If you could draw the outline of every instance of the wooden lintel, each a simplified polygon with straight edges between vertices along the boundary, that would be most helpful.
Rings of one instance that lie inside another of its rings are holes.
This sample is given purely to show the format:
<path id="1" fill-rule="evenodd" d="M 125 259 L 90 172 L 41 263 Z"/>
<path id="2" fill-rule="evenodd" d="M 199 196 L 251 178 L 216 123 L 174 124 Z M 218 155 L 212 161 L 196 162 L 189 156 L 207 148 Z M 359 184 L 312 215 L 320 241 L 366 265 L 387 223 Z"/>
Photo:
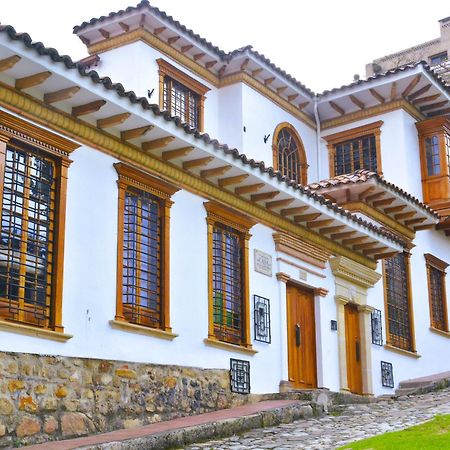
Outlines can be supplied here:
<path id="1" fill-rule="evenodd" d="M 321 234 L 326 234 L 335 233 L 340 231 L 346 228 L 346 226 L 344 225 L 339 225 L 337 226 L 325 227 L 320 229 L 319 232 Z"/>
<path id="2" fill-rule="evenodd" d="M 372 96 L 380 103 L 385 103 L 386 99 L 374 89 L 372 88 L 370 88 L 369 91 Z"/>
<path id="3" fill-rule="evenodd" d="M 204 53 L 197 53 L 199 54 L 194 54 L 193 57 L 194 61 L 197 61 L 201 59 L 205 56 L 207 55 Z"/>
<path id="4" fill-rule="evenodd" d="M 103 129 L 115 126 L 120 124 L 126 121 L 131 115 L 131 113 L 127 112 L 123 113 L 122 113 L 105 118 L 97 120 L 97 127 L 101 129 Z"/>
<path id="5" fill-rule="evenodd" d="M 278 191 L 269 191 L 271 192 L 266 192 L 258 194 L 255 194 L 251 195 L 251 200 L 252 202 L 256 202 L 264 200 L 271 199 L 277 196 L 280 192 Z"/>
<path id="6" fill-rule="evenodd" d="M 392 252 L 376 254 L 375 253 L 374 258 L 375 260 L 384 259 L 397 255 L 400 252 L 398 251 L 394 251 Z"/>
<path id="7" fill-rule="evenodd" d="M 276 91 L 278 95 L 279 95 L 284 92 L 287 88 L 287 86 L 283 86 L 276 88 Z"/>
<path id="8" fill-rule="evenodd" d="M 374 194 L 369 195 L 365 197 L 365 201 L 370 202 L 371 202 L 387 194 L 386 193 L 385 191 L 380 191 Z"/>
<path id="9" fill-rule="evenodd" d="M 44 102 L 48 104 L 49 104 L 69 99 L 73 97 L 78 91 L 79 93 L 80 87 L 78 86 L 74 86 L 56 91 L 55 91 L 44 94 Z"/>
<path id="10" fill-rule="evenodd" d="M 247 57 L 241 65 L 240 68 L 241 72 L 242 71 L 246 70 L 247 66 L 248 66 L 250 59 L 248 58 Z"/>
<path id="11" fill-rule="evenodd" d="M 121 139 L 126 141 L 127 140 L 135 139 L 144 135 L 151 130 L 155 126 L 151 125 L 147 125 L 147 126 L 140 127 L 128 130 L 122 131 L 121 134 Z"/>
<path id="12" fill-rule="evenodd" d="M 183 162 L 183 169 L 187 170 L 190 169 L 204 166 L 208 164 L 215 159 L 214 158 L 213 156 L 207 156 L 209 157 L 205 157 L 192 160 Z"/>
<path id="13" fill-rule="evenodd" d="M 256 192 L 264 187 L 266 185 L 263 183 L 258 183 L 256 184 L 248 185 L 235 188 L 235 193 L 238 195 L 248 194 Z"/>
<path id="14" fill-rule="evenodd" d="M 298 109 L 301 110 L 302 110 L 309 105 L 310 102 L 308 101 L 304 102 L 298 104 Z"/>
<path id="15" fill-rule="evenodd" d="M 353 245 L 353 249 L 356 250 L 362 250 L 367 248 L 371 248 L 380 244 L 378 243 L 380 242 L 376 241 L 374 242 L 370 242 Z"/>
<path id="16" fill-rule="evenodd" d="M 281 200 L 277 200 L 269 202 L 267 202 L 265 206 L 266 206 L 267 209 L 281 208 L 289 205 L 295 200 L 293 199 L 283 199 Z"/>
<path id="17" fill-rule="evenodd" d="M 421 112 L 426 111 L 433 109 L 441 108 L 443 106 L 447 104 L 447 100 L 443 100 L 445 101 L 442 101 L 434 103 L 420 107 Z"/>
<path id="18" fill-rule="evenodd" d="M 275 77 L 272 77 L 268 78 L 264 80 L 264 84 L 267 86 L 271 84 L 275 79 Z"/>
<path id="19" fill-rule="evenodd" d="M 365 241 L 365 240 L 369 238 L 366 236 L 361 236 L 359 237 L 347 239 L 344 239 L 342 242 L 343 245 L 353 245 L 361 243 Z"/>
<path id="20" fill-rule="evenodd" d="M 350 95 L 349 97 L 353 104 L 354 104 L 362 110 L 365 108 L 365 104 L 359 99 L 355 96 L 354 95 Z"/>
<path id="21" fill-rule="evenodd" d="M 123 22 L 118 22 L 118 24 L 124 32 L 128 32 L 130 28 L 129 25 L 128 25 Z"/>
<path id="22" fill-rule="evenodd" d="M 166 136 L 161 138 L 160 138 L 149 141 L 143 142 L 141 145 L 142 150 L 146 151 L 150 151 L 164 148 L 165 147 L 171 143 L 176 138 L 173 136 Z"/>
<path id="23" fill-rule="evenodd" d="M 325 227 L 325 226 L 329 225 L 334 222 L 334 219 L 325 219 L 327 220 L 313 221 L 307 222 L 306 225 L 307 227 L 312 229 L 315 228 Z"/>
<path id="24" fill-rule="evenodd" d="M 46 81 L 52 74 L 50 71 L 45 71 L 39 73 L 21 78 L 16 80 L 15 85 L 16 89 L 25 89 L 39 85 Z"/>
<path id="25" fill-rule="evenodd" d="M 181 47 L 181 51 L 182 53 L 186 53 L 188 51 L 193 48 L 193 45 L 186 45 Z"/>
<path id="26" fill-rule="evenodd" d="M 205 169 L 200 172 L 200 176 L 203 178 L 208 178 L 222 175 L 231 169 L 233 167 L 230 165 L 225 165 L 227 166 L 222 166 L 210 169 Z"/>
<path id="27" fill-rule="evenodd" d="M 159 27 L 154 29 L 153 34 L 157 36 L 163 32 L 168 28 L 164 26 L 163 27 Z"/>
<path id="28" fill-rule="evenodd" d="M 340 240 L 351 236 L 355 234 L 357 232 L 355 231 L 346 231 L 348 232 L 343 232 L 331 234 L 330 237 L 331 240 Z"/>
<path id="29" fill-rule="evenodd" d="M 432 86 L 431 83 L 430 83 L 419 89 L 413 93 L 410 94 L 408 98 L 410 101 L 415 99 L 428 91 L 431 87 Z"/>
<path id="30" fill-rule="evenodd" d="M 89 103 L 73 107 L 72 110 L 72 115 L 76 117 L 77 117 L 89 114 L 97 111 L 101 108 L 106 104 L 106 100 L 95 100 L 97 101 L 89 102 Z"/>
<path id="31" fill-rule="evenodd" d="M 416 105 L 429 102 L 435 100 L 441 96 L 441 93 L 437 93 L 439 94 L 436 94 L 424 97 L 419 98 L 413 101 L 413 104 Z"/>
<path id="32" fill-rule="evenodd" d="M 410 212 L 400 213 L 402 214 L 397 214 L 394 216 L 395 220 L 402 220 L 409 219 L 415 216 L 416 215 L 416 211 L 408 211 Z"/>
<path id="33" fill-rule="evenodd" d="M 220 179 L 219 178 L 218 183 L 220 187 L 224 187 L 239 184 L 244 181 L 249 177 L 249 174 L 242 174 L 240 175 L 234 176 Z"/>
<path id="34" fill-rule="evenodd" d="M 384 209 L 384 213 L 387 214 L 389 214 L 401 211 L 406 208 L 407 205 L 397 205 L 392 207 L 386 208 Z"/>
<path id="35" fill-rule="evenodd" d="M 312 221 L 316 219 L 322 215 L 321 213 L 310 213 L 312 214 L 298 215 L 294 216 L 294 221 L 297 222 L 307 222 Z"/>
<path id="36" fill-rule="evenodd" d="M 12 68 L 21 60 L 21 57 L 17 55 L 14 55 L 7 58 L 0 60 L 0 72 L 2 72 Z"/>
<path id="37" fill-rule="evenodd" d="M 263 68 L 259 68 L 252 71 L 252 76 L 255 77 L 260 74 L 263 70 Z"/>
<path id="38" fill-rule="evenodd" d="M 281 216 L 288 217 L 286 216 L 301 214 L 301 213 L 306 211 L 309 207 L 310 206 L 303 206 L 299 207 L 295 207 L 283 209 L 280 212 Z"/>
<path id="39" fill-rule="evenodd" d="M 175 36 L 169 37 L 167 41 L 169 45 L 171 45 L 176 42 L 181 38 L 178 34 L 177 36 Z"/>
<path id="40" fill-rule="evenodd" d="M 390 100 L 393 101 L 397 98 L 397 82 L 393 82 L 391 86 L 391 89 Z"/>
<path id="41" fill-rule="evenodd" d="M 395 197 L 391 197 L 387 198 L 384 198 L 380 200 L 374 201 L 373 200 L 372 206 L 376 208 L 382 206 L 389 205 L 391 204 L 396 200 Z"/>
<path id="42" fill-rule="evenodd" d="M 218 61 L 216 60 L 211 60 L 213 61 L 209 61 L 205 63 L 205 67 L 208 69 L 212 68 L 215 64 L 216 65 Z"/>
<path id="43" fill-rule="evenodd" d="M 195 148 L 196 147 L 190 146 L 186 147 L 185 147 L 178 149 L 163 152 L 162 154 L 162 158 L 164 161 L 168 161 L 176 158 L 184 156 L 192 152 Z"/>
<path id="44" fill-rule="evenodd" d="M 404 97 L 407 97 L 411 92 L 414 88 L 419 82 L 421 78 L 421 74 L 419 74 L 415 76 L 402 93 L 403 98 Z"/>
<path id="45" fill-rule="evenodd" d="M 329 104 L 332 108 L 333 109 L 341 115 L 343 115 L 345 114 L 345 110 L 334 102 L 333 101 L 329 101 Z"/>
<path id="46" fill-rule="evenodd" d="M 296 99 L 299 96 L 298 92 L 297 94 L 293 94 L 288 96 L 287 98 L 289 102 L 291 102 Z"/>
<path id="47" fill-rule="evenodd" d="M 98 30 L 101 35 L 106 39 L 109 39 L 110 35 L 110 33 L 104 29 L 100 28 Z"/>
<path id="48" fill-rule="evenodd" d="M 405 225 L 408 226 L 409 226 L 421 223 L 425 221 L 427 219 L 423 217 L 419 218 L 416 218 L 408 220 L 405 221 Z"/>

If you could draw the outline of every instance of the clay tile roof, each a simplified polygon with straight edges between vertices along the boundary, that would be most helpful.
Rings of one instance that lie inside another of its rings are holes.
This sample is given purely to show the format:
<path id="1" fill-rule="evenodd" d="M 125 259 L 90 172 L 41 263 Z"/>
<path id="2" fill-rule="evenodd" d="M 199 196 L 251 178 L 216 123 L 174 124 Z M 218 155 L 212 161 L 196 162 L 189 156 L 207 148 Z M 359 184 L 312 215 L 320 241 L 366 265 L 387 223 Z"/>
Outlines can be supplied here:
<path id="1" fill-rule="evenodd" d="M 436 218 L 441 217 L 435 211 L 412 195 L 392 183 L 385 180 L 384 177 L 375 172 L 365 169 L 361 169 L 352 173 L 335 176 L 335 177 L 312 183 L 306 186 L 306 189 L 310 190 L 313 192 L 320 192 L 332 188 L 347 185 L 363 183 L 373 180 L 380 185 L 394 192 L 406 200 L 414 204 L 415 206 L 432 215 Z"/>

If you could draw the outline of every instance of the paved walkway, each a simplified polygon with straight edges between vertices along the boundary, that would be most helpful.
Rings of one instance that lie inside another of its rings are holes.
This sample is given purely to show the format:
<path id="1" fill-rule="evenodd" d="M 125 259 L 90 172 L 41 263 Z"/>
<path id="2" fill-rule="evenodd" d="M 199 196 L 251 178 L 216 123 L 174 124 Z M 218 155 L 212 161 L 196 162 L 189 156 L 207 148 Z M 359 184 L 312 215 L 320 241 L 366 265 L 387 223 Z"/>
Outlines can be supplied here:
<path id="1" fill-rule="evenodd" d="M 342 412 L 316 419 L 303 420 L 292 423 L 271 428 L 260 429 L 237 436 L 201 444 L 191 445 L 185 448 L 191 450 L 260 450 L 264 449 L 283 450 L 299 449 L 318 450 L 330 450 L 353 441 L 372 436 L 389 431 L 399 430 L 425 421 L 437 414 L 450 414 L 450 388 L 440 391 L 413 397 L 401 397 L 398 401 L 389 400 L 367 405 L 351 405 L 342 407 Z"/>

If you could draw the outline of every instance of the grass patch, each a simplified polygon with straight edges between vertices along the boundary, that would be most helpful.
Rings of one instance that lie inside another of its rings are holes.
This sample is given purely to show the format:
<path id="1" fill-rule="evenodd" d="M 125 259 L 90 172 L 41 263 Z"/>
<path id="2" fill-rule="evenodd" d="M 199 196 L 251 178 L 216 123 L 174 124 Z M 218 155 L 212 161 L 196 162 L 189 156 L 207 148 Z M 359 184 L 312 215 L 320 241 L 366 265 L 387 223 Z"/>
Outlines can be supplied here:
<path id="1" fill-rule="evenodd" d="M 420 425 L 415 426 L 396 432 L 390 432 L 377 436 L 359 441 L 340 447 L 340 450 L 346 449 L 357 450 L 430 450 L 434 449 L 439 450 L 450 449 L 450 415 L 439 415 L 431 420 Z"/>

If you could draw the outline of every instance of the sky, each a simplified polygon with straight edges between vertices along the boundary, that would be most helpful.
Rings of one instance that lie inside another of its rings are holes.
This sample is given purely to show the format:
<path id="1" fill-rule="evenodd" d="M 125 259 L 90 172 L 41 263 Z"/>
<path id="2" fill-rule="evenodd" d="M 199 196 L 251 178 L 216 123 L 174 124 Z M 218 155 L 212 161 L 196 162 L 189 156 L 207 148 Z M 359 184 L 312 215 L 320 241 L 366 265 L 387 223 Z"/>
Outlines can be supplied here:
<path id="1" fill-rule="evenodd" d="M 248 44 L 314 91 L 318 92 L 350 83 L 355 73 L 365 77 L 365 64 L 374 59 L 440 36 L 438 20 L 450 16 L 450 0 L 371 0 L 227 0 L 223 1 L 205 0 L 150 0 L 151 4 L 161 9 L 223 50 L 230 51 Z M 14 26 L 17 31 L 28 32 L 35 41 L 40 41 L 77 60 L 87 55 L 86 48 L 72 32 L 73 26 L 108 13 L 137 4 L 139 0 L 65 0 L 1 0 L 0 23 Z"/>

